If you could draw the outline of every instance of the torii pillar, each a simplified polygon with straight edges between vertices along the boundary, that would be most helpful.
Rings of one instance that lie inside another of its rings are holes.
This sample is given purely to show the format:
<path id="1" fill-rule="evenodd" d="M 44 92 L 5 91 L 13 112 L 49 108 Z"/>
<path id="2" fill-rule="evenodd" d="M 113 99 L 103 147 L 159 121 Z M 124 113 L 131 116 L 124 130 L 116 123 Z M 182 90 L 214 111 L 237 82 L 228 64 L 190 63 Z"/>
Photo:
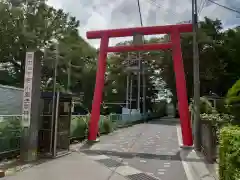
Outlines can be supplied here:
<path id="1" fill-rule="evenodd" d="M 93 142 L 96 138 L 98 131 L 98 124 L 100 117 L 100 108 L 102 100 L 102 94 L 104 86 L 104 80 L 106 68 L 106 60 L 108 52 L 114 52 L 137 51 L 142 51 L 161 50 L 172 49 L 174 68 L 176 81 L 176 85 L 178 101 L 180 119 L 182 134 L 183 142 L 183 146 L 192 146 L 193 142 L 191 126 L 190 115 L 188 107 L 188 102 L 186 84 L 182 55 L 180 37 L 180 33 L 192 32 L 192 24 L 182 24 L 178 25 L 157 26 L 149 27 L 139 27 L 133 28 L 115 29 L 107 30 L 91 31 L 87 32 L 87 39 L 101 39 L 100 48 L 98 59 L 98 67 L 96 75 L 96 81 L 94 95 L 92 104 L 92 108 L 89 127 L 89 133 L 88 140 Z M 167 43 L 145 44 L 141 45 L 121 46 L 109 47 L 109 38 L 114 37 L 121 37 L 134 36 L 134 34 L 148 35 L 159 34 L 170 34 L 171 41 Z"/>

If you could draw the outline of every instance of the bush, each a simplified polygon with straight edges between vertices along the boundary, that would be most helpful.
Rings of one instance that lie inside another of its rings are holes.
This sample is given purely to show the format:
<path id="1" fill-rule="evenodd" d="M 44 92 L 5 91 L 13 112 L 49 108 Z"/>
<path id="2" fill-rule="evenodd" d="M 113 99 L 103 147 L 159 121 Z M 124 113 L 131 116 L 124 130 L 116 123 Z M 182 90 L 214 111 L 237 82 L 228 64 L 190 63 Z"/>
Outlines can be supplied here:
<path id="1" fill-rule="evenodd" d="M 234 124 L 235 123 L 239 125 L 240 123 L 240 103 L 238 104 L 228 104 L 228 112 L 234 116 L 235 118 Z"/>
<path id="2" fill-rule="evenodd" d="M 220 147 L 219 152 L 220 150 L 220 157 L 219 172 L 220 180 L 239 180 L 240 178 L 240 127 L 236 126 L 228 126 L 221 129 L 220 136 Z"/>
<path id="3" fill-rule="evenodd" d="M 2 119 L 0 123 L 0 152 L 15 150 L 20 148 L 20 139 L 22 130 L 21 125 L 21 117 L 19 116 L 10 116 L 6 117 L 2 117 Z"/>
<path id="4" fill-rule="evenodd" d="M 216 112 L 216 111 L 209 100 L 205 97 L 200 97 L 200 114 L 207 113 L 205 114 L 210 114 Z M 193 113 L 194 109 L 193 105 L 194 101 L 192 100 L 189 106 L 189 110 Z"/>
<path id="5" fill-rule="evenodd" d="M 227 94 L 226 100 L 227 106 L 228 104 L 228 109 L 229 113 L 230 113 L 235 116 L 236 120 L 236 122 L 240 123 L 240 80 L 239 80 L 231 87 L 233 88 L 230 88 Z"/>
<path id="6" fill-rule="evenodd" d="M 84 138 L 86 135 L 88 127 L 89 117 L 90 116 L 72 116 L 71 123 L 71 127 L 70 132 L 71 138 L 75 139 Z"/>
<path id="7" fill-rule="evenodd" d="M 155 118 L 156 117 L 162 117 L 167 115 L 167 101 L 166 100 L 162 100 L 158 102 L 154 105 Z"/>
<path id="8" fill-rule="evenodd" d="M 220 100 L 216 100 L 216 109 L 218 113 L 222 113 L 227 114 L 229 113 L 227 105 L 225 101 L 225 99 L 218 99 Z"/>
<path id="9" fill-rule="evenodd" d="M 104 133 L 108 133 L 112 132 L 112 122 L 108 117 L 104 117 L 103 122 L 102 124 Z"/>
<path id="10" fill-rule="evenodd" d="M 236 104 L 240 103 L 240 95 L 239 97 L 240 89 L 240 80 L 238 80 L 228 91 L 226 101 L 227 104 Z"/>
<path id="11" fill-rule="evenodd" d="M 200 115 L 202 120 L 206 120 L 211 122 L 212 127 L 216 133 L 217 138 L 216 140 L 218 143 L 218 139 L 220 134 L 220 129 L 224 126 L 231 124 L 233 122 L 234 118 L 233 116 L 226 114 L 221 114 L 217 113 L 207 114 L 205 113 Z"/>
<path id="12" fill-rule="evenodd" d="M 207 120 L 211 121 L 213 125 L 218 126 L 220 126 L 228 124 L 232 122 L 234 118 L 234 117 L 228 114 L 222 114 L 216 113 L 208 114 L 204 113 L 200 115 L 201 117 L 201 119 L 206 120 Z"/>
<path id="13" fill-rule="evenodd" d="M 101 115 L 100 117 L 99 124 L 99 132 L 102 133 L 108 133 L 112 132 L 113 126 L 113 124 L 109 117 L 110 116 L 105 116 Z M 85 131 L 85 135 L 88 136 L 89 130 L 88 126 L 87 126 Z"/>

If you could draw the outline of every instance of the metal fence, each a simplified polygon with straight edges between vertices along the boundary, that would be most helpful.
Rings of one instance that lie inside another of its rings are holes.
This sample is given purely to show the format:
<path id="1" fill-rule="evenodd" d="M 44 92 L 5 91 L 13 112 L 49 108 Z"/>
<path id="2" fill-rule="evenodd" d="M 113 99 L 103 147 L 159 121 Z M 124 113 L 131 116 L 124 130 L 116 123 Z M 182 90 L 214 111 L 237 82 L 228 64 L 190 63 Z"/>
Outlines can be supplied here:
<path id="1" fill-rule="evenodd" d="M 114 128 L 117 128 L 127 126 L 130 124 L 133 124 L 135 122 L 143 119 L 143 116 L 140 114 L 111 114 L 110 116 L 109 114 L 109 119 L 113 124 Z"/>
<path id="2" fill-rule="evenodd" d="M 3 154 L 15 152 L 20 150 L 20 146 L 21 132 L 22 129 L 21 124 L 21 115 L 0 115 L 0 156 L 5 155 Z M 116 129 L 122 127 L 127 126 L 135 122 L 143 119 L 143 116 L 139 114 L 126 115 L 118 114 L 112 114 L 108 116 L 100 116 L 99 127 L 100 134 L 101 133 L 108 133 L 108 131 Z M 72 115 L 70 132 L 71 138 L 72 139 L 81 139 L 86 137 L 88 128 L 88 124 L 90 117 L 90 115 Z"/>

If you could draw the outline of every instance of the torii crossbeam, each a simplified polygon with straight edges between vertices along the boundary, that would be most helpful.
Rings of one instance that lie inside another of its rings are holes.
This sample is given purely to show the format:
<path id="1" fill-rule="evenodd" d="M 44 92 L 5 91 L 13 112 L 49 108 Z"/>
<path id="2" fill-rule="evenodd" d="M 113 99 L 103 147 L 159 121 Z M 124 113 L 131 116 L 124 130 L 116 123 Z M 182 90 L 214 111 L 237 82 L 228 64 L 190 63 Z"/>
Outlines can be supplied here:
<path id="1" fill-rule="evenodd" d="M 182 132 L 183 144 L 185 146 L 192 146 L 193 142 L 191 126 L 190 115 L 188 107 L 188 102 L 185 77 L 184 68 L 182 57 L 181 45 L 180 38 L 180 33 L 192 32 L 192 24 L 182 24 L 178 25 L 157 26 L 149 27 L 139 27 L 133 28 L 115 29 L 107 30 L 91 31 L 87 32 L 87 39 L 101 39 L 100 47 L 98 59 L 98 66 L 96 76 L 96 81 L 94 95 L 92 103 L 92 108 L 89 127 L 89 133 L 88 140 L 92 141 L 96 140 L 98 129 L 98 122 L 100 118 L 100 108 L 102 100 L 102 93 L 104 86 L 104 80 L 106 68 L 106 63 L 107 53 L 110 52 L 138 51 L 144 51 L 159 50 L 172 49 L 173 58 L 177 92 L 180 120 Z M 170 34 L 171 39 L 169 43 L 165 43 L 145 44 L 141 45 L 121 46 L 109 47 L 109 38 L 115 37 L 122 37 L 133 36 L 136 34 L 146 35 L 163 34 Z"/>

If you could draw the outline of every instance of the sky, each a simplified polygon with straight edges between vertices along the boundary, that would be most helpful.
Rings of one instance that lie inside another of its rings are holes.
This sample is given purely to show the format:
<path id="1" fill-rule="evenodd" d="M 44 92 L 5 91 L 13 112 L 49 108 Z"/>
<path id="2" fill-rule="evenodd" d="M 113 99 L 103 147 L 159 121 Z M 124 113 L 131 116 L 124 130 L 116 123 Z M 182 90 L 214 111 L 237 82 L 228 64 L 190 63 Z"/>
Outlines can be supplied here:
<path id="1" fill-rule="evenodd" d="M 93 46 L 97 48 L 99 47 L 99 40 L 86 40 L 86 32 L 92 30 L 111 29 L 118 28 L 135 27 L 140 26 L 140 21 L 137 4 L 137 0 L 48 0 L 48 4 L 56 8 L 60 8 L 71 15 L 76 17 L 80 22 L 79 32 L 81 36 Z M 175 24 L 179 22 L 191 20 L 191 0 L 140 0 L 140 4 L 141 8 L 144 26 L 150 26 L 171 24 Z M 240 25 L 240 14 L 235 13 L 218 6 L 206 0 L 198 0 L 199 8 L 202 1 L 205 4 L 200 14 L 200 20 L 206 16 L 213 19 L 217 18 L 222 20 L 225 29 L 239 25 Z M 236 7 L 240 7 L 240 0 L 215 0 L 217 3 L 236 9 Z M 118 38 L 110 40 L 110 45 L 113 45 L 119 42 L 129 39 L 129 38 Z M 236 10 L 240 10 L 240 8 Z"/>

